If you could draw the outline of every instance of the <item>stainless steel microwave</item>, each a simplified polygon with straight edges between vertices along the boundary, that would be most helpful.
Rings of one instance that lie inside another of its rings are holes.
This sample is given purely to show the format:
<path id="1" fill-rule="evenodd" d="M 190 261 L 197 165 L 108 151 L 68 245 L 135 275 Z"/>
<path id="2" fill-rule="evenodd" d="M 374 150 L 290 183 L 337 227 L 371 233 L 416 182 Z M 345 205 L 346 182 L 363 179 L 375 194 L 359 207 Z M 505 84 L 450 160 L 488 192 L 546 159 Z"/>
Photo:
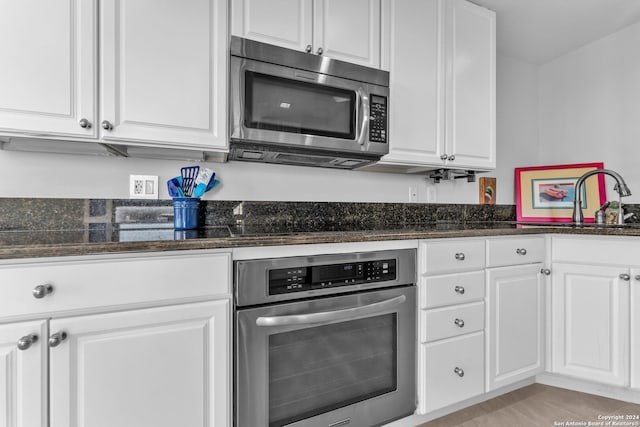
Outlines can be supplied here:
<path id="1" fill-rule="evenodd" d="M 388 152 L 389 76 L 388 72 L 316 55 L 283 48 L 233 36 L 231 40 L 230 56 L 230 118 L 231 122 L 230 159 L 237 160 L 353 169 L 375 162 Z"/>

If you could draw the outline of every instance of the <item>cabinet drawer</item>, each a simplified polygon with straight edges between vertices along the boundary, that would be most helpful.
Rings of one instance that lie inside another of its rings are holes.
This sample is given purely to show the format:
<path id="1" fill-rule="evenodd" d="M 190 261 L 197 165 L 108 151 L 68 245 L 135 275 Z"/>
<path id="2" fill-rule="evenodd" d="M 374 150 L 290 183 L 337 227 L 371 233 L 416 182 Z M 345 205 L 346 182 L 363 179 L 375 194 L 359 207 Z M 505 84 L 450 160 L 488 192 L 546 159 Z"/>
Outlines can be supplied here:
<path id="1" fill-rule="evenodd" d="M 444 242 L 429 242 L 425 244 L 426 248 L 426 270 L 427 274 L 431 274 L 443 272 L 471 270 L 484 268 L 485 262 L 485 244 L 484 240 L 452 240 Z"/>
<path id="2" fill-rule="evenodd" d="M 470 302 L 484 298 L 485 294 L 485 277 L 483 271 L 476 271 L 472 272 L 452 274 L 450 275 L 427 277 L 424 282 L 425 284 L 421 292 L 421 308 L 430 308 Z"/>
<path id="3" fill-rule="evenodd" d="M 429 342 L 479 331 L 484 329 L 484 319 L 485 315 L 484 302 L 479 302 L 475 303 L 436 309 L 432 309 L 423 311 L 423 321 L 425 322 L 422 328 L 422 332 L 421 342 Z"/>
<path id="4" fill-rule="evenodd" d="M 503 266 L 543 262 L 545 257 L 545 242 L 544 237 L 532 237 L 530 238 L 504 239 L 488 240 L 487 251 L 487 267 Z"/>
<path id="5" fill-rule="evenodd" d="M 69 261 L 59 258 L 52 260 L 41 259 L 32 261 L 0 265 L 0 317 L 23 316 L 33 314 L 132 304 L 143 304 L 166 300 L 180 300 L 230 294 L 230 270 L 231 257 L 229 253 L 183 252 L 158 255 L 98 256 L 76 257 Z M 37 286 L 52 286 L 52 292 L 39 299 L 34 297 L 33 291 Z"/>
<path id="6" fill-rule="evenodd" d="M 424 382 L 424 403 L 427 412 L 447 406 L 484 393 L 484 332 L 476 334 L 435 343 L 425 344 L 426 368 Z"/>

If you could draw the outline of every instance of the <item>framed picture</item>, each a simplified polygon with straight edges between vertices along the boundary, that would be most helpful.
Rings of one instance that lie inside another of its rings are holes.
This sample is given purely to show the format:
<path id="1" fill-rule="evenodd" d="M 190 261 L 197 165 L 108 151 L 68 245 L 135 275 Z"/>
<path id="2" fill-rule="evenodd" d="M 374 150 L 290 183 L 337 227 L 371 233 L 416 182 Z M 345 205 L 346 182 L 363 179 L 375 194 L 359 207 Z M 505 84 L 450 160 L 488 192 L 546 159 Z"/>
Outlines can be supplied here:
<path id="1" fill-rule="evenodd" d="M 571 222 L 576 189 L 575 185 L 579 177 L 590 170 L 603 169 L 603 163 L 586 163 L 578 164 L 542 166 L 515 168 L 517 221 L 530 222 Z M 595 212 L 606 200 L 604 175 L 598 174 L 587 179 L 581 189 L 581 198 L 584 217 L 585 222 L 593 222 Z"/>
<path id="2" fill-rule="evenodd" d="M 496 204 L 496 177 L 480 177 L 479 182 L 479 204 Z"/>

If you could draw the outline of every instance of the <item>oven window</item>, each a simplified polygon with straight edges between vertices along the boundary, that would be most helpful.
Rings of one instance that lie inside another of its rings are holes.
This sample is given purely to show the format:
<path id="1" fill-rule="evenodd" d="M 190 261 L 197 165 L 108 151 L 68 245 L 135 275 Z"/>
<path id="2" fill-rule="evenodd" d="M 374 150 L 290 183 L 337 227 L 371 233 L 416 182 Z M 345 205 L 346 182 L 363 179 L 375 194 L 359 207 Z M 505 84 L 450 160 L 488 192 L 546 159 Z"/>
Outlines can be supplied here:
<path id="1" fill-rule="evenodd" d="M 278 427 L 393 391 L 397 389 L 397 313 L 383 315 L 277 334 L 269 336 L 269 427 Z"/>
<path id="2" fill-rule="evenodd" d="M 356 99 L 355 92 L 338 88 L 307 82 L 267 75 L 245 71 L 245 126 L 249 128 L 262 129 L 332 137 L 355 140 L 355 112 Z"/>

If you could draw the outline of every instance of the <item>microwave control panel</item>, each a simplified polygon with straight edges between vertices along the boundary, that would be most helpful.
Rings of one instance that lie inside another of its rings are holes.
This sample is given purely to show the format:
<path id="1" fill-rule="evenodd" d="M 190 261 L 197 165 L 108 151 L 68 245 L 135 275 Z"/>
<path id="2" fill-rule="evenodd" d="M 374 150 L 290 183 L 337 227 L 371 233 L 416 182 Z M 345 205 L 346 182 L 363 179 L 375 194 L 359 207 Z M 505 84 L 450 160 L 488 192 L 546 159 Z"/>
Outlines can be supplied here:
<path id="1" fill-rule="evenodd" d="M 274 295 L 295 292 L 301 292 L 319 289 L 356 285 L 366 283 L 381 282 L 396 279 L 396 259 L 338 264 L 311 266 L 269 270 L 268 295 Z"/>
<path id="2" fill-rule="evenodd" d="M 387 97 L 376 95 L 371 95 L 370 104 L 370 117 L 369 140 L 372 142 L 387 143 Z"/>

